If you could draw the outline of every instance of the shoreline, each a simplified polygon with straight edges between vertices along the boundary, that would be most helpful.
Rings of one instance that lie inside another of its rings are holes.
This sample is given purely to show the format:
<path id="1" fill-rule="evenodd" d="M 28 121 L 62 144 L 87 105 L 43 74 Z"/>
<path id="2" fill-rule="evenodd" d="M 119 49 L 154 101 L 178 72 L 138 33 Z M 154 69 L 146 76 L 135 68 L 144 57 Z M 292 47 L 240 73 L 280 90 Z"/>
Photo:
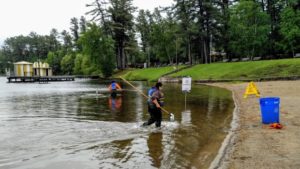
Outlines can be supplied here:
<path id="1" fill-rule="evenodd" d="M 224 139 L 221 146 L 218 151 L 217 155 L 211 163 L 209 167 L 209 169 L 226 168 L 226 162 L 224 161 L 228 160 L 229 156 L 232 152 L 234 147 L 229 145 L 234 145 L 236 141 L 237 135 L 236 133 L 239 127 L 239 119 L 238 115 L 240 110 L 239 109 L 238 101 L 235 95 L 235 92 L 229 89 L 223 87 L 217 86 L 218 87 L 223 88 L 232 92 L 232 96 L 234 103 L 234 107 L 232 120 L 230 125 L 231 127 L 228 133 Z M 209 85 L 215 87 L 217 87 L 213 85 Z"/>
<path id="2" fill-rule="evenodd" d="M 300 168 L 300 163 L 298 159 L 300 158 L 300 113 L 298 113 L 300 106 L 297 105 L 300 103 L 300 81 L 270 81 L 266 82 L 256 82 L 256 85 L 261 94 L 261 97 L 280 97 L 280 122 L 283 126 L 283 129 L 279 130 L 269 128 L 269 125 L 261 124 L 261 118 L 259 102 L 259 98 L 254 96 L 250 96 L 246 99 L 242 98 L 248 83 L 231 84 L 229 83 L 218 83 L 204 84 L 227 89 L 232 91 L 234 100 L 235 108 L 231 125 L 232 127 L 222 143 L 217 155 L 209 167 L 210 169 L 221 168 L 229 169 L 250 168 L 248 169 L 257 168 Z"/>

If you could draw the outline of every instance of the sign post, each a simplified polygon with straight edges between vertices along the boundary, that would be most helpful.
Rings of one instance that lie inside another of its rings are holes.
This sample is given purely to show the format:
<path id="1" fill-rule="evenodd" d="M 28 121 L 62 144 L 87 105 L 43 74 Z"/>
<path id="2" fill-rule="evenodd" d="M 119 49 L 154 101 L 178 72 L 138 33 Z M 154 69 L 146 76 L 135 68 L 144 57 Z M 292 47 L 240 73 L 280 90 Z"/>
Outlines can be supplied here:
<path id="1" fill-rule="evenodd" d="M 192 79 L 191 77 L 186 77 L 182 78 L 182 90 L 185 94 L 185 110 L 186 108 L 186 99 L 187 93 L 191 91 L 191 87 Z"/>

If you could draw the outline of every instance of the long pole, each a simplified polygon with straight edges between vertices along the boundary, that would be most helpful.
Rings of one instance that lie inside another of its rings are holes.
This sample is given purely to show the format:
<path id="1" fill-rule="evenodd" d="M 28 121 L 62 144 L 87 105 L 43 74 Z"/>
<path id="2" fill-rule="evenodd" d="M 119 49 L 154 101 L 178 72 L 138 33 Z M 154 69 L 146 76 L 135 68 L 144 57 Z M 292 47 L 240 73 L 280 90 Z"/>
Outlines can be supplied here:
<path id="1" fill-rule="evenodd" d="M 132 87 L 146 98 L 148 99 L 149 97 L 146 95 L 140 90 L 133 85 L 125 79 L 121 77 L 118 77 L 121 79 Z M 161 109 L 162 110 L 171 116 L 174 117 L 174 115 L 162 107 L 160 107 Z"/>

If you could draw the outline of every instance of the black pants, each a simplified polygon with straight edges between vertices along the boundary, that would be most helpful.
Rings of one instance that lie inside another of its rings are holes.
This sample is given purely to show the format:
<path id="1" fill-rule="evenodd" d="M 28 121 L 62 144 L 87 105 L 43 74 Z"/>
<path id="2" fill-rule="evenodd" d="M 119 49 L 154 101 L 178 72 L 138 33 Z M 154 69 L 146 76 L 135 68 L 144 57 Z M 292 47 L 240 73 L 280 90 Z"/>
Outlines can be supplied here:
<path id="1" fill-rule="evenodd" d="M 117 94 L 116 90 L 112 90 L 111 95 L 111 97 L 115 98 L 117 95 Z"/>
<path id="2" fill-rule="evenodd" d="M 154 107 L 156 108 L 149 108 L 148 110 L 150 114 L 150 119 L 142 125 L 144 125 L 144 126 L 153 124 L 155 122 L 156 127 L 160 127 L 161 125 L 162 118 L 162 114 L 161 109 Z"/>

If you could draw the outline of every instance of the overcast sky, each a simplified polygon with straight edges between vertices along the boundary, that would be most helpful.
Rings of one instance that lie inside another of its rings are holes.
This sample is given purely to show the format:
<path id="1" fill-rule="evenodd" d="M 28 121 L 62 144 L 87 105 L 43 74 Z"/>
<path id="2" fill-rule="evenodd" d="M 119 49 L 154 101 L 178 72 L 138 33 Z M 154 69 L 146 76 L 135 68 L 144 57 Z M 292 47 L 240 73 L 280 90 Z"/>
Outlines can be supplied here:
<path id="1" fill-rule="evenodd" d="M 85 14 L 90 9 L 85 7 L 85 5 L 95 0 L 0 0 L 0 46 L 2 41 L 8 37 L 16 36 L 21 35 L 28 35 L 32 31 L 38 33 L 36 34 L 45 35 L 49 34 L 52 28 L 56 28 L 60 32 L 65 29 L 69 31 L 70 25 L 70 19 L 74 17 L 79 18 Z M 140 9 L 147 9 L 151 10 L 156 7 L 161 6 L 170 6 L 173 0 L 133 0 L 133 5 L 138 7 Z"/>

